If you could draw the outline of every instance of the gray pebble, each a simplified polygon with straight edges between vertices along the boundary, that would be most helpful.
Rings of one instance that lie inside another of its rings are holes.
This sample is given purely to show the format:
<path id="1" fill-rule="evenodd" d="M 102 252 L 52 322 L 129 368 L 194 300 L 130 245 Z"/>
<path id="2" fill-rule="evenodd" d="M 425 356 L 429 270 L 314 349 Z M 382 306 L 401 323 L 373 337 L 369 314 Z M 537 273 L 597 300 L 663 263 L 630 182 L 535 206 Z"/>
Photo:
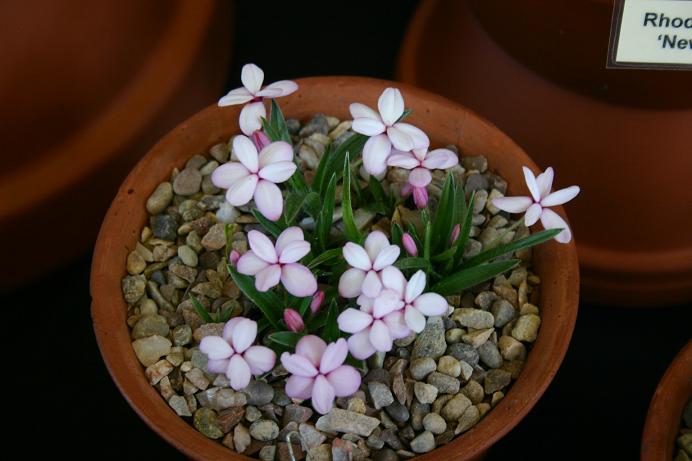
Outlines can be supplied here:
<path id="1" fill-rule="evenodd" d="M 251 436 L 257 440 L 262 441 L 268 441 L 276 439 L 279 433 L 279 428 L 277 424 L 273 421 L 269 420 L 258 420 L 251 424 L 249 430 Z"/>
<path id="2" fill-rule="evenodd" d="M 131 335 L 133 339 L 138 339 L 154 335 L 158 335 L 164 337 L 168 336 L 170 330 L 167 322 L 165 318 L 159 315 L 143 315 L 132 329 Z"/>
<path id="3" fill-rule="evenodd" d="M 426 453 L 433 450 L 435 447 L 435 441 L 434 437 L 432 433 L 428 431 L 425 431 L 413 439 L 410 443 L 411 450 L 416 453 Z"/>
<path id="4" fill-rule="evenodd" d="M 200 191 L 200 188 L 202 180 L 202 175 L 199 170 L 192 168 L 186 168 L 180 172 L 173 182 L 173 189 L 176 194 L 184 196 L 188 196 L 193 195 Z"/>
<path id="5" fill-rule="evenodd" d="M 192 416 L 186 400 L 184 397 L 177 395 L 172 395 L 168 401 L 170 407 L 175 411 L 177 415 L 183 417 L 187 417 Z"/>
<path id="6" fill-rule="evenodd" d="M 423 426 L 425 430 L 437 435 L 443 433 L 446 429 L 447 425 L 445 420 L 439 414 L 435 413 L 429 413 L 424 417 L 423 422 Z"/>
<path id="7" fill-rule="evenodd" d="M 437 365 L 434 359 L 427 357 L 417 358 L 412 360 L 410 364 L 409 371 L 414 380 L 422 380 L 432 372 L 436 370 Z"/>
<path id="8" fill-rule="evenodd" d="M 439 393 L 446 394 L 455 394 L 459 391 L 460 385 L 460 381 L 457 379 L 447 375 L 437 372 L 432 372 L 427 378 L 428 383 L 434 386 L 438 389 Z"/>
<path id="9" fill-rule="evenodd" d="M 463 343 L 449 345 L 446 351 L 446 355 L 450 355 L 458 360 L 463 361 L 473 366 L 477 364 L 479 360 L 479 355 L 475 348 L 469 344 Z"/>
<path id="10" fill-rule="evenodd" d="M 427 404 L 433 403 L 437 397 L 438 393 L 438 390 L 435 386 L 421 382 L 414 382 L 414 391 L 415 395 L 419 402 Z"/>
<path id="11" fill-rule="evenodd" d="M 408 421 L 410 417 L 410 414 L 408 408 L 397 401 L 395 401 L 384 409 L 394 422 L 402 423 Z"/>
<path id="12" fill-rule="evenodd" d="M 133 304 L 140 300 L 145 293 L 146 285 L 146 279 L 144 275 L 137 275 L 133 276 L 127 276 L 122 279 L 121 286 L 125 301 L 129 304 Z"/>
<path id="13" fill-rule="evenodd" d="M 243 391 L 247 397 L 247 405 L 261 406 L 271 402 L 274 396 L 274 389 L 268 384 L 262 381 L 255 380 L 253 379 Z"/>
<path id="14" fill-rule="evenodd" d="M 480 309 L 460 308 L 454 311 L 452 318 L 463 326 L 478 329 L 484 329 L 492 327 L 494 324 L 494 319 L 491 313 Z"/>
<path id="15" fill-rule="evenodd" d="M 511 373 L 507 371 L 500 369 L 494 369 L 487 372 L 485 376 L 484 385 L 485 389 L 485 393 L 489 395 L 506 387 L 511 381 Z"/>
<path id="16" fill-rule="evenodd" d="M 173 198 L 173 189 L 170 182 L 162 182 L 157 187 L 147 200 L 146 204 L 146 208 L 149 214 L 154 215 L 159 214 L 165 210 L 171 202 Z"/>
<path id="17" fill-rule="evenodd" d="M 183 246 L 178 247 L 178 256 L 182 262 L 186 265 L 190 267 L 196 267 L 198 263 L 198 258 L 197 254 L 193 249 L 186 245 L 181 245 Z"/>
<path id="18" fill-rule="evenodd" d="M 153 218 L 153 233 L 154 237 L 164 240 L 171 241 L 175 241 L 177 237 L 177 231 L 178 225 L 176 221 L 172 216 L 166 215 L 158 215 Z"/>
<path id="19" fill-rule="evenodd" d="M 216 413 L 211 409 L 203 407 L 194 412 L 193 424 L 196 429 L 207 437 L 213 439 L 217 439 L 223 437 L 224 434 L 217 423 Z"/>
<path id="20" fill-rule="evenodd" d="M 504 299 L 499 299 L 494 301 L 491 308 L 491 312 L 495 320 L 494 325 L 497 328 L 501 328 L 511 321 L 515 315 L 515 310 L 511 303 Z"/>
<path id="21" fill-rule="evenodd" d="M 412 353 L 412 358 L 425 357 L 437 358 L 444 354 L 447 346 L 445 339 L 445 331 L 442 319 L 439 317 L 430 317 L 427 321 L 425 328 L 417 337 L 414 343 Z"/>
<path id="22" fill-rule="evenodd" d="M 477 348 L 480 359 L 480 361 L 490 368 L 498 368 L 502 366 L 503 360 L 501 355 L 496 344 L 491 341 L 486 342 Z"/>
<path id="23" fill-rule="evenodd" d="M 392 404 L 394 402 L 394 398 L 392 393 L 388 386 L 382 383 L 378 382 L 368 382 L 368 390 L 373 403 L 375 409 L 380 409 L 387 406 Z"/>

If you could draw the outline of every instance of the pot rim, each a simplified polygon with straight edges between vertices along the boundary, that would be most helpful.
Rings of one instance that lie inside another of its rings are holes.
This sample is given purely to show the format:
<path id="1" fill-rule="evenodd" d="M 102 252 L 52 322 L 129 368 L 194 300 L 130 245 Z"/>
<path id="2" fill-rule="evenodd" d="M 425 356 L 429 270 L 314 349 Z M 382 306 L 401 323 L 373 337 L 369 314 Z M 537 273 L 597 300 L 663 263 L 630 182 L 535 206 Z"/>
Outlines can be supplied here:
<path id="1" fill-rule="evenodd" d="M 128 326 L 124 321 L 126 309 L 120 286 L 121 280 L 125 274 L 124 259 L 118 263 L 116 272 L 109 263 L 115 251 L 128 252 L 128 248 L 115 248 L 112 235 L 123 234 L 123 222 L 137 213 L 142 213 L 144 202 L 135 202 L 137 195 L 133 193 L 140 177 L 152 170 L 164 172 L 157 179 L 157 183 L 166 179 L 175 165 L 163 157 L 176 155 L 169 152 L 182 140 L 190 139 L 194 130 L 201 126 L 209 127 L 211 120 L 220 127 L 232 123 L 236 133 L 239 108 L 220 108 L 212 105 L 192 116 L 162 138 L 134 168 L 123 183 L 105 217 L 95 246 L 90 283 L 92 299 L 92 318 L 97 341 L 106 366 L 118 388 L 135 411 L 154 431 L 187 456 L 197 459 L 217 459 L 223 456 L 246 457 L 230 451 L 216 441 L 209 440 L 171 410 L 155 388 L 146 380 L 141 365 L 132 350 Z M 575 243 L 561 244 L 551 241 L 534 250 L 541 260 L 560 261 L 553 283 L 547 283 L 542 275 L 541 306 L 548 309 L 558 328 L 551 330 L 541 329 L 533 348 L 539 351 L 530 353 L 523 371 L 502 400 L 473 429 L 457 437 L 453 441 L 417 458 L 421 461 L 439 460 L 444 458 L 467 459 L 481 454 L 518 424 L 540 398 L 552 380 L 563 360 L 573 332 L 578 308 L 579 274 Z M 477 131 L 466 137 L 477 143 L 489 144 L 486 139 L 478 139 L 478 132 L 496 135 L 493 144 L 496 149 L 508 149 L 501 162 L 492 164 L 494 170 L 506 163 L 526 165 L 537 172 L 537 166 L 514 142 L 493 125 L 470 110 L 445 98 L 406 84 L 370 78 L 330 76 L 296 79 L 300 86 L 319 91 L 327 87 L 331 90 L 343 88 L 367 92 L 380 91 L 389 86 L 397 86 L 408 99 L 418 101 L 411 106 L 422 110 L 424 105 L 431 105 L 443 111 L 454 113 L 457 133 L 446 127 L 446 142 L 460 143 L 467 125 L 474 125 Z M 302 95 L 298 92 L 281 100 L 285 113 L 290 116 L 292 112 L 285 108 L 286 101 L 300 106 Z M 124 237 L 134 244 L 139 238 L 140 225 Z M 566 219 L 563 207 L 554 207 L 555 211 Z M 320 98 L 320 103 L 328 107 L 331 103 Z M 552 292 L 550 303 L 546 303 L 547 292 Z M 235 121 L 220 125 L 226 119 L 230 120 L 233 115 Z M 197 152 L 187 152 L 186 160 Z M 112 321 L 120 322 L 113 331 Z M 510 189 L 519 189 L 519 185 L 510 185 Z M 152 191 L 145 191 L 144 201 Z"/>

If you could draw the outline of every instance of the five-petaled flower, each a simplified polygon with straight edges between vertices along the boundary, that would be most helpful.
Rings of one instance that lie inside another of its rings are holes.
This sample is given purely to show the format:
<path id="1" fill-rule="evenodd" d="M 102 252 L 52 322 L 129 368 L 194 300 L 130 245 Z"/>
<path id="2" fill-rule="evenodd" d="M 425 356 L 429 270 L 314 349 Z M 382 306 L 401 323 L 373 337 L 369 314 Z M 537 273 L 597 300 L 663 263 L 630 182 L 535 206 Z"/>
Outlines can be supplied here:
<path id="1" fill-rule="evenodd" d="M 229 162 L 216 168 L 211 176 L 212 182 L 217 187 L 227 189 L 226 198 L 229 203 L 234 206 L 241 206 L 247 204 L 253 197 L 257 207 L 262 214 L 270 220 L 275 221 L 279 219 L 283 210 L 283 199 L 281 191 L 276 184 L 288 180 L 293 174 L 297 167 L 293 160 L 293 150 L 288 143 L 280 141 L 269 144 L 258 153 L 257 149 L 252 141 L 246 136 L 240 135 L 233 138 L 233 151 L 240 162 Z"/>
<path id="2" fill-rule="evenodd" d="M 249 383 L 252 375 L 258 376 L 273 369 L 276 359 L 275 352 L 266 347 L 257 345 L 252 346 L 257 334 L 257 322 L 243 317 L 235 317 L 227 322 L 224 327 L 222 336 L 207 336 L 201 339 L 199 350 L 208 356 L 207 371 L 214 373 L 225 373 L 230 381 L 230 386 L 236 390 L 244 389 Z"/>
<path id="3" fill-rule="evenodd" d="M 414 149 L 428 149 L 429 139 L 422 130 L 410 124 L 398 121 L 404 113 L 404 100 L 399 90 L 394 88 L 386 88 L 377 101 L 379 113 L 361 103 L 351 103 L 350 110 L 353 120 L 352 129 L 357 132 L 370 137 L 364 146 L 362 155 L 364 168 L 371 175 L 379 176 L 386 170 L 388 158 L 392 150 L 392 146 L 399 151 L 410 151 Z"/>
<path id="4" fill-rule="evenodd" d="M 263 102 L 263 98 L 274 98 L 289 95 L 297 90 L 298 86 L 295 82 L 287 80 L 278 81 L 263 88 L 264 72 L 254 64 L 247 64 L 242 67 L 241 76 L 243 87 L 232 90 L 218 101 L 220 107 L 232 105 L 245 104 L 240 115 L 239 124 L 242 132 L 250 136 L 256 131 L 262 129 L 262 118 L 266 118 L 266 109 Z"/>
<path id="5" fill-rule="evenodd" d="M 317 291 L 317 282 L 312 272 L 298 261 L 310 252 L 310 243 L 304 240 L 304 234 L 300 227 L 294 226 L 286 229 L 281 233 L 274 244 L 266 235 L 256 230 L 248 231 L 248 242 L 251 250 L 242 255 L 237 263 L 237 271 L 242 274 L 255 276 L 255 286 L 258 291 L 264 292 L 277 285 L 280 281 L 289 293 L 298 297 L 312 296 Z"/>
<path id="6" fill-rule="evenodd" d="M 343 298 L 356 298 L 362 293 L 371 298 L 377 297 L 382 289 L 381 271 L 395 262 L 400 254 L 400 248 L 396 245 L 391 245 L 383 231 L 374 231 L 369 234 L 364 243 L 364 247 L 349 241 L 343 248 L 343 256 L 351 267 L 343 273 L 339 281 L 339 292 Z"/>
<path id="7" fill-rule="evenodd" d="M 530 169 L 524 166 L 523 169 L 525 180 L 532 197 L 521 196 L 513 197 L 500 197 L 493 199 L 493 205 L 502 210 L 512 213 L 526 212 L 524 218 L 525 225 L 530 226 L 536 223 L 539 219 L 545 229 L 564 229 L 554 239 L 561 243 L 569 243 L 572 237 L 568 224 L 556 213 L 546 207 L 562 205 L 572 199 L 580 192 L 580 188 L 575 185 L 551 193 L 554 172 L 551 166 L 536 177 Z"/>
<path id="8" fill-rule="evenodd" d="M 458 164 L 458 156 L 451 150 L 442 148 L 429 151 L 425 148 L 420 148 L 414 149 L 410 152 L 394 152 L 387 158 L 387 165 L 412 170 L 409 174 L 407 187 L 401 192 L 406 195 L 412 192 L 416 206 L 420 209 L 426 207 L 428 199 L 427 186 L 431 183 L 432 177 L 430 170 L 437 169 L 446 169 L 454 167 Z"/>
<path id="9" fill-rule="evenodd" d="M 295 354 L 283 353 L 281 357 L 281 362 L 285 369 L 292 374 L 287 380 L 285 389 L 287 396 L 298 399 L 312 399 L 312 406 L 319 414 L 326 414 L 332 409 L 334 398 L 351 396 L 357 390 L 361 382 L 361 376 L 355 368 L 343 364 L 348 352 L 347 342 L 342 338 L 328 345 L 318 336 L 309 335 L 300 339 L 296 345 Z"/>

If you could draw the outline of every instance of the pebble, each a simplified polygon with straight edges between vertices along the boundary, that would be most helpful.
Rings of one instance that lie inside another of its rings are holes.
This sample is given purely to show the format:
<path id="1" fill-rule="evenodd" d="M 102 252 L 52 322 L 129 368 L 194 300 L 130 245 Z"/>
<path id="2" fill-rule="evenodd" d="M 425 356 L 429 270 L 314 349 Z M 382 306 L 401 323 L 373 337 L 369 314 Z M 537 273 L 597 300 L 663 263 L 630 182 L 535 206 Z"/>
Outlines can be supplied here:
<path id="1" fill-rule="evenodd" d="M 408 421 L 410 417 L 410 413 L 407 407 L 397 401 L 395 401 L 385 408 L 386 412 L 390 416 L 392 420 L 398 423 L 402 423 Z"/>
<path id="2" fill-rule="evenodd" d="M 169 406 L 180 416 L 188 417 L 192 415 L 189 408 L 186 400 L 184 397 L 177 395 L 173 395 L 168 401 Z"/>
<path id="3" fill-rule="evenodd" d="M 413 346 L 412 354 L 412 358 L 425 357 L 437 358 L 443 355 L 447 347 L 445 339 L 445 331 L 443 322 L 440 317 L 429 317 L 422 332 L 418 334 Z"/>
<path id="4" fill-rule="evenodd" d="M 468 344 L 477 349 L 481 344 L 485 343 L 494 332 L 494 328 L 491 327 L 487 329 L 470 331 L 465 335 L 462 338 L 463 341 Z"/>
<path id="5" fill-rule="evenodd" d="M 132 346 L 140 362 L 146 367 L 154 364 L 163 356 L 167 355 L 170 351 L 172 343 L 166 338 L 159 335 L 154 335 L 144 338 L 138 339 L 132 342 Z"/>
<path id="6" fill-rule="evenodd" d="M 526 356 L 526 348 L 523 343 L 510 336 L 504 335 L 499 338 L 498 343 L 498 347 L 502 356 L 506 360 L 510 361 L 517 360 L 524 360 Z"/>
<path id="7" fill-rule="evenodd" d="M 461 366 L 459 360 L 450 355 L 446 355 L 439 358 L 438 360 L 437 369 L 438 372 L 457 378 L 461 373 Z"/>
<path id="8" fill-rule="evenodd" d="M 517 320 L 511 332 L 512 337 L 520 341 L 531 342 L 535 341 L 537 336 L 539 327 L 542 319 L 536 314 L 527 314 L 525 315 L 521 315 Z"/>
<path id="9" fill-rule="evenodd" d="M 249 430 L 251 436 L 257 440 L 262 441 L 268 441 L 276 439 L 279 433 L 279 428 L 277 424 L 273 421 L 269 420 L 258 420 L 251 424 Z"/>
<path id="10" fill-rule="evenodd" d="M 367 408 L 365 402 L 359 398 L 355 397 L 348 400 L 347 406 L 347 410 L 354 412 L 362 414 L 366 414 Z"/>
<path id="11" fill-rule="evenodd" d="M 254 422 L 258 420 L 262 417 L 262 412 L 261 414 L 260 410 L 253 406 L 248 406 L 246 407 L 245 408 L 245 419 L 249 422 Z"/>
<path id="12" fill-rule="evenodd" d="M 262 447 L 259 452 L 259 458 L 263 461 L 273 461 L 275 457 L 276 453 L 276 446 L 274 445 L 269 445 Z"/>
<path id="13" fill-rule="evenodd" d="M 125 301 L 129 304 L 133 304 L 140 300 L 145 293 L 146 285 L 146 279 L 144 275 L 130 275 L 132 276 L 127 276 L 122 279 L 121 286 Z"/>
<path id="14" fill-rule="evenodd" d="M 418 453 L 426 453 L 433 450 L 435 447 L 435 442 L 433 434 L 429 431 L 425 431 L 410 441 L 410 447 L 413 452 Z"/>
<path id="15" fill-rule="evenodd" d="M 391 386 L 391 374 L 386 370 L 382 368 L 374 368 L 369 371 L 363 379 L 363 383 L 377 382 Z"/>
<path id="16" fill-rule="evenodd" d="M 195 411 L 193 419 L 193 424 L 196 429 L 208 438 L 215 439 L 221 438 L 224 434 L 217 422 L 216 414 L 213 410 L 203 407 Z"/>
<path id="17" fill-rule="evenodd" d="M 224 248 L 226 244 L 225 229 L 225 224 L 219 223 L 214 224 L 204 236 L 201 241 L 202 246 L 208 250 L 212 251 L 217 250 Z"/>
<path id="18" fill-rule="evenodd" d="M 309 420 L 313 414 L 313 410 L 305 406 L 297 405 L 293 404 L 289 404 L 284 408 L 283 421 L 284 426 L 290 422 L 303 423 Z"/>
<path id="19" fill-rule="evenodd" d="M 472 403 L 468 397 L 462 393 L 458 393 L 443 407 L 440 413 L 442 417 L 448 421 L 455 421 L 459 419 L 466 410 Z"/>
<path id="20" fill-rule="evenodd" d="M 409 367 L 409 371 L 414 380 L 422 380 L 432 372 L 437 369 L 437 365 L 434 359 L 427 357 L 417 358 L 412 360 Z"/>
<path id="21" fill-rule="evenodd" d="M 483 174 L 488 168 L 488 164 L 486 156 L 478 155 L 480 156 L 461 156 L 461 165 L 467 170 L 475 170 Z"/>
<path id="22" fill-rule="evenodd" d="M 437 413 L 428 413 L 423 420 L 423 426 L 425 430 L 437 435 L 438 434 L 442 434 L 447 429 L 447 424 L 444 418 Z"/>
<path id="23" fill-rule="evenodd" d="M 155 302 L 150 299 L 146 298 L 141 300 L 139 304 L 140 310 L 141 315 L 155 315 L 159 312 Z"/>
<path id="24" fill-rule="evenodd" d="M 248 386 L 243 391 L 247 397 L 247 404 L 250 405 L 261 406 L 270 403 L 274 396 L 274 390 L 270 385 L 265 382 L 256 380 L 251 380 Z"/>
<path id="25" fill-rule="evenodd" d="M 165 360 L 161 360 L 146 368 L 145 374 L 151 384 L 154 385 L 158 383 L 161 379 L 169 374 L 173 369 L 173 365 L 169 361 Z"/>
<path id="26" fill-rule="evenodd" d="M 459 380 L 453 377 L 437 372 L 432 372 L 427 378 L 427 383 L 432 385 L 437 388 L 439 393 L 446 394 L 455 394 L 459 391 L 460 385 Z"/>
<path id="27" fill-rule="evenodd" d="M 229 388 L 223 388 L 218 390 L 211 400 L 211 407 L 216 410 L 224 410 L 233 407 L 240 407 L 246 405 L 247 400 L 245 394 L 233 390 Z"/>
<path id="28" fill-rule="evenodd" d="M 372 432 L 380 423 L 378 419 L 358 413 L 337 408 L 333 408 L 329 413 L 320 417 L 316 423 L 316 428 L 322 431 L 331 432 L 353 433 L 365 437 L 369 436 Z"/>
<path id="29" fill-rule="evenodd" d="M 477 423 L 480 419 L 480 412 L 477 407 L 472 405 L 468 407 L 459 419 L 459 422 L 455 430 L 455 434 L 460 434 L 467 431 Z"/>
<path id="30" fill-rule="evenodd" d="M 463 343 L 453 344 L 448 347 L 445 353 L 459 360 L 471 365 L 475 365 L 479 362 L 479 357 L 478 353 L 474 347 L 468 344 Z"/>
<path id="31" fill-rule="evenodd" d="M 464 387 L 461 391 L 473 404 L 481 403 L 485 396 L 485 393 L 483 387 L 480 383 L 475 380 L 470 380 Z"/>
<path id="32" fill-rule="evenodd" d="M 373 403 L 375 409 L 380 409 L 389 405 L 391 405 L 394 401 L 394 397 L 392 393 L 387 385 L 379 382 L 369 382 L 368 387 L 369 393 Z"/>
<path id="33" fill-rule="evenodd" d="M 133 328 L 131 333 L 132 339 L 138 339 L 156 335 L 167 337 L 170 330 L 169 326 L 165 318 L 160 315 L 157 314 L 153 315 L 142 315 Z"/>
<path id="34" fill-rule="evenodd" d="M 184 196 L 190 196 L 195 194 L 200 191 L 200 188 L 202 180 L 202 175 L 198 169 L 189 167 L 185 167 L 177 176 L 173 182 L 173 190 L 176 194 Z"/>
<path id="35" fill-rule="evenodd" d="M 233 436 L 234 443 L 236 452 L 243 453 L 249 446 L 252 440 L 249 432 L 247 428 L 241 424 L 237 424 L 234 429 Z"/>
<path id="36" fill-rule="evenodd" d="M 226 143 L 218 143 L 211 147 L 209 152 L 211 156 L 220 163 L 224 163 L 228 161 L 229 153 L 229 145 Z"/>
<path id="37" fill-rule="evenodd" d="M 196 267 L 198 263 L 198 257 L 196 252 L 190 247 L 186 245 L 181 245 L 183 246 L 178 247 L 177 254 L 181 261 L 186 265 L 190 267 Z"/>
<path id="38" fill-rule="evenodd" d="M 200 326 L 194 330 L 193 336 L 194 340 L 198 343 L 205 337 L 210 336 L 222 336 L 225 323 L 207 323 Z"/>
<path id="39" fill-rule="evenodd" d="M 284 442 L 279 442 L 277 445 L 277 457 L 278 461 L 288 461 L 299 460 L 303 459 L 304 455 L 301 448 L 300 444 L 295 443 L 291 443 L 292 452 L 294 458 L 290 456 L 288 443 Z"/>
<path id="40" fill-rule="evenodd" d="M 514 318 L 515 314 L 515 310 L 511 303 L 504 299 L 499 299 L 494 301 L 491 308 L 491 312 L 495 320 L 493 325 L 497 328 L 501 328 L 508 323 Z"/>
<path id="41" fill-rule="evenodd" d="M 169 241 L 175 241 L 177 237 L 177 231 L 178 225 L 174 217 L 167 215 L 158 215 L 153 218 L 153 236 L 159 239 Z M 154 256 L 156 260 L 157 246 L 154 249 Z M 157 259 L 161 260 L 161 256 Z"/>
<path id="42" fill-rule="evenodd" d="M 327 444 L 322 444 L 309 450 L 307 454 L 307 461 L 331 461 L 331 445 Z"/>
<path id="43" fill-rule="evenodd" d="M 469 364 L 463 361 L 459 361 L 460 367 L 460 377 L 465 381 L 469 380 L 474 372 L 474 367 Z"/>
<path id="44" fill-rule="evenodd" d="M 245 414 L 245 407 L 240 406 L 238 407 L 232 407 L 226 410 L 220 412 L 217 417 L 217 421 L 219 425 L 224 433 L 230 432 L 235 426 L 241 422 Z"/>
<path id="45" fill-rule="evenodd" d="M 489 183 L 486 177 L 478 173 L 472 173 L 466 178 L 466 182 L 464 186 L 464 190 L 468 193 L 475 191 L 484 190 L 489 188 Z"/>
<path id="46" fill-rule="evenodd" d="M 229 224 L 235 223 L 235 222 L 240 215 L 240 212 L 228 202 L 223 202 L 219 207 L 216 213 L 216 218 L 220 223 Z"/>
<path id="47" fill-rule="evenodd" d="M 309 450 L 313 448 L 317 447 L 324 443 L 327 437 L 323 433 L 319 431 L 311 424 L 301 423 L 299 426 L 299 431 L 304 449 Z"/>
<path id="48" fill-rule="evenodd" d="M 301 137 L 306 138 L 315 133 L 319 133 L 325 135 L 329 134 L 329 126 L 327 118 L 321 114 L 317 114 L 306 124 L 300 129 L 299 133 Z"/>
<path id="49" fill-rule="evenodd" d="M 140 253 L 136 251 L 131 251 L 128 255 L 126 263 L 126 269 L 130 275 L 135 275 L 139 274 L 145 270 L 147 264 L 146 262 Z"/>
<path id="50" fill-rule="evenodd" d="M 497 368 L 502 367 L 503 359 L 498 348 L 496 344 L 491 341 L 488 341 L 478 347 L 477 351 L 478 351 L 481 362 L 490 368 Z"/>
<path id="51" fill-rule="evenodd" d="M 158 185 L 154 191 L 149 197 L 146 202 L 146 208 L 148 213 L 152 215 L 157 215 L 163 212 L 170 204 L 173 198 L 173 188 L 170 182 L 163 182 Z"/>
<path id="52" fill-rule="evenodd" d="M 414 382 L 414 391 L 415 395 L 419 402 L 426 404 L 430 404 L 434 402 L 438 394 L 438 390 L 435 386 L 421 382 Z"/>
<path id="53" fill-rule="evenodd" d="M 184 346 L 190 343 L 192 336 L 192 330 L 190 326 L 186 324 L 175 326 L 172 333 L 173 344 L 177 346 Z"/>
<path id="54" fill-rule="evenodd" d="M 508 385 L 511 381 L 511 373 L 507 371 L 500 369 L 494 369 L 487 372 L 485 376 L 484 384 L 485 392 L 488 395 L 492 394 L 502 389 Z"/>

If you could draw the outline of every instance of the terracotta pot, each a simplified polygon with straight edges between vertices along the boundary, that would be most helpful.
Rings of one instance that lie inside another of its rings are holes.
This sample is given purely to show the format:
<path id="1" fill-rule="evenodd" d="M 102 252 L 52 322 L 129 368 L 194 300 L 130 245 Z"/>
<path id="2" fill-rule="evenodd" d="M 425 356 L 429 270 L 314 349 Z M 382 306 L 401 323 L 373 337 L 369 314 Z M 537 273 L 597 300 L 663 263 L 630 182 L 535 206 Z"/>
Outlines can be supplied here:
<path id="1" fill-rule="evenodd" d="M 230 42 L 231 3 L 212 0 L 163 0 L 143 2 L 136 0 L 110 0 L 95 2 L 85 0 L 25 2 L 14 0 L 0 4 L 0 15 L 8 26 L 0 28 L 0 42 L 5 44 L 0 62 L 4 70 L 0 75 L 0 98 L 3 102 L 0 124 L 5 155 L 0 158 L 0 239 L 6 242 L 26 241 L 29 235 L 37 235 L 29 245 L 7 245 L 7 257 L 13 261 L 13 270 L 0 280 L 0 288 L 5 288 L 85 251 L 92 245 L 105 209 L 126 174 L 136 162 L 163 134 L 217 97 L 222 90 L 227 70 Z"/>
<path id="2" fill-rule="evenodd" d="M 493 0 L 469 3 L 452 0 L 432 0 L 421 3 L 402 46 L 398 72 L 399 79 L 448 96 L 489 118 L 521 144 L 542 167 L 555 166 L 560 187 L 578 183 L 583 189 L 578 199 L 567 205 L 574 220 L 586 299 L 618 305 L 659 305 L 692 300 L 692 188 L 686 187 L 692 167 L 692 142 L 688 133 L 692 122 L 692 100 L 684 85 L 689 86 L 689 72 L 621 70 L 605 70 L 611 8 L 608 0 L 502 2 Z"/>
<path id="3" fill-rule="evenodd" d="M 143 371 L 133 352 L 126 322 L 126 305 L 122 297 L 120 282 L 125 273 L 125 257 L 135 245 L 141 229 L 147 221 L 145 201 L 159 183 L 169 177 L 173 167 L 182 167 L 188 158 L 237 133 L 240 107 L 220 108 L 212 106 L 194 116 L 167 135 L 138 164 L 123 184 L 104 220 L 94 253 L 91 279 L 92 313 L 96 335 L 105 362 L 115 382 L 135 410 L 155 431 L 188 456 L 198 459 L 240 458 L 218 443 L 207 439 L 175 414 L 145 378 Z M 541 300 L 543 323 L 537 340 L 521 375 L 501 402 L 472 430 L 452 442 L 420 458 L 422 460 L 471 459 L 482 453 L 509 431 L 524 417 L 545 391 L 559 367 L 569 343 L 577 314 L 579 278 L 575 244 L 562 245 L 552 241 L 535 249 L 535 268 L 542 280 Z M 457 144 L 464 153 L 486 155 L 491 166 L 509 182 L 511 194 L 526 193 L 520 166 L 527 165 L 536 170 L 536 166 L 520 148 L 495 127 L 470 111 L 443 98 L 413 87 L 380 80 L 350 77 L 324 77 L 297 80 L 301 90 L 279 101 L 287 117 L 306 119 L 318 112 L 330 114 L 343 119 L 349 117 L 348 104 L 358 100 L 372 105 L 385 87 L 395 85 L 402 90 L 407 106 L 415 109 L 410 121 L 429 133 L 433 145 Z"/>
<path id="4" fill-rule="evenodd" d="M 671 461 L 674 456 L 676 441 L 681 424 L 682 414 L 685 406 L 692 398 L 692 339 L 675 358 L 667 370 L 657 387 L 648 410 L 642 439 L 641 456 L 641 461 Z"/>

